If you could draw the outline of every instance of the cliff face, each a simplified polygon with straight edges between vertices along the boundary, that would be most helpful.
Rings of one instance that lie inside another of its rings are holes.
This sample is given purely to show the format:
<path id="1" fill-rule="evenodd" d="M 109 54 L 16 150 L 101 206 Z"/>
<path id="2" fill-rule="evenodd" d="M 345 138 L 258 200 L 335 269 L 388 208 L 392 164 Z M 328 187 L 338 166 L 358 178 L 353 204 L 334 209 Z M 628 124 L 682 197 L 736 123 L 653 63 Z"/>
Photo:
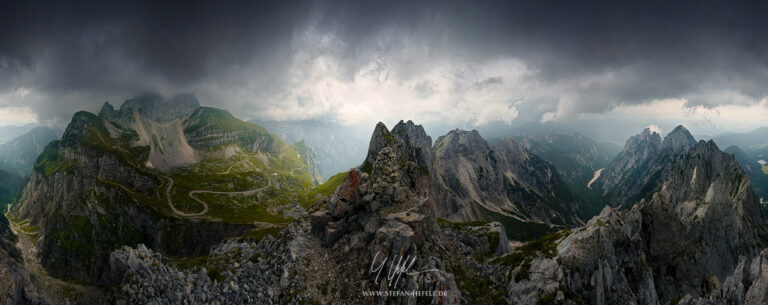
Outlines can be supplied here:
<path id="1" fill-rule="evenodd" d="M 524 304 L 531 304 L 541 295 L 563 295 L 569 299 L 598 304 L 663 304 L 682 299 L 709 305 L 710 299 L 716 303 L 741 304 L 747 291 L 754 282 L 744 282 L 739 288 L 734 287 L 734 277 L 751 278 L 740 269 L 765 246 L 768 233 L 764 215 L 745 175 L 731 155 L 721 152 L 713 142 L 699 142 L 674 161 L 669 161 L 661 171 L 658 186 L 648 200 L 642 200 L 626 211 L 620 212 L 609 207 L 582 228 L 572 230 L 556 241 L 556 255 L 536 258 L 529 262 L 527 272 L 531 274 L 545 274 L 543 278 L 533 278 L 510 282 L 509 296 L 511 300 Z M 754 304 L 765 301 L 764 296 L 747 303 Z"/>
<path id="2" fill-rule="evenodd" d="M 41 292 L 36 283 L 25 268 L 22 256 L 16 245 L 18 238 L 11 230 L 9 221 L 4 215 L 0 215 L 0 304 L 5 305 L 32 305 L 39 304 L 41 305 L 52 304 L 48 296 Z"/>
<path id="3" fill-rule="evenodd" d="M 317 157 L 315 153 L 312 149 L 307 146 L 306 142 L 302 140 L 291 144 L 291 147 L 299 154 L 299 158 L 303 159 L 305 163 L 309 173 L 312 177 L 315 184 L 320 184 L 324 180 L 319 167 L 319 162 Z"/>
<path id="4" fill-rule="evenodd" d="M 750 155 L 745 152 L 738 146 L 730 146 L 725 151 L 734 155 L 736 160 L 751 180 L 753 189 L 758 197 L 761 197 L 764 203 L 768 198 L 768 173 L 764 172 L 764 166 L 759 161 L 767 158 L 765 158 L 768 154 L 754 153 Z M 761 154 L 764 157 L 760 157 Z"/>
<path id="5" fill-rule="evenodd" d="M 509 138 L 501 140 L 491 148 L 477 131 L 454 130 L 439 139 L 435 145 L 432 178 L 436 189 L 434 196 L 438 206 L 439 216 L 459 221 L 488 220 L 488 212 L 505 216 L 511 221 L 552 224 L 564 226 L 579 224 L 577 204 L 568 187 L 551 164 L 539 158 L 513 139 Z"/>
<path id="6" fill-rule="evenodd" d="M 604 171 L 594 184 L 594 189 L 601 194 L 608 205 L 624 208 L 629 208 L 631 204 L 653 193 L 650 191 L 658 186 L 660 176 L 664 167 L 680 158 L 689 148 L 696 144 L 695 140 L 683 126 L 678 126 L 661 141 L 660 135 L 646 128 L 642 133 L 632 137 L 628 140 L 622 152 Z"/>

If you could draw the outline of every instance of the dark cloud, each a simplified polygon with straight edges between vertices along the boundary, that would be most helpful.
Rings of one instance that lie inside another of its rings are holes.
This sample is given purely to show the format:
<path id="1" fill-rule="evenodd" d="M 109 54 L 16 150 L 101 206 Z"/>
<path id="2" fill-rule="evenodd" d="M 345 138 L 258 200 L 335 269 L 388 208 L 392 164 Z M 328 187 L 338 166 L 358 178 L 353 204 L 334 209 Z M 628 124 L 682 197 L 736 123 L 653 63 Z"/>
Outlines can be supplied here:
<path id="1" fill-rule="evenodd" d="M 39 97 L 25 100 L 46 120 L 66 121 L 74 108 L 92 109 L 106 99 L 119 100 L 147 92 L 174 93 L 180 91 L 195 92 L 209 98 L 207 103 L 236 109 L 257 108 L 278 96 L 290 96 L 295 81 L 312 73 L 299 68 L 312 65 L 311 59 L 326 56 L 341 59 L 340 76 L 350 82 L 360 70 L 377 63 L 381 69 L 368 71 L 403 81 L 418 78 L 434 65 L 454 62 L 466 65 L 480 65 L 506 58 L 517 59 L 532 70 L 522 80 L 556 92 L 547 107 L 522 106 L 542 112 L 555 110 L 558 98 L 566 97 L 579 105 L 575 112 L 605 112 L 619 105 L 635 104 L 663 98 L 690 97 L 688 104 L 711 106 L 723 103 L 742 103 L 768 96 L 768 46 L 765 4 L 728 1 L 571 1 L 559 3 L 544 1 L 297 1 L 135 2 L 118 3 L 110 1 L 78 2 L 74 3 L 26 1 L 3 4 L 0 10 L 0 92 L 11 92 L 21 87 L 34 89 Z M 481 79 L 468 79 L 465 87 L 507 86 L 516 82 L 498 75 L 486 75 Z M 440 91 L 431 80 L 422 80 L 410 89 L 426 99 Z M 706 93 L 728 90 L 732 95 Z M 296 102 L 303 107 L 311 97 Z M 235 99 L 230 92 L 244 92 Z"/>

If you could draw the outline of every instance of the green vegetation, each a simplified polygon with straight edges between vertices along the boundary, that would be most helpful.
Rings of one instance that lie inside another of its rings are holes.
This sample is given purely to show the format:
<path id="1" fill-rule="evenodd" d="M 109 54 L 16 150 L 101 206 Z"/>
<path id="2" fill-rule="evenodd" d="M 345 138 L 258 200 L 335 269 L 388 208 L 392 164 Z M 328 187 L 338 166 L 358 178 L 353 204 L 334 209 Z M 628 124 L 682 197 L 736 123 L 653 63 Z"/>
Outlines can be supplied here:
<path id="1" fill-rule="evenodd" d="M 67 217 L 69 226 L 64 226 L 60 229 L 52 232 L 46 232 L 46 238 L 47 242 L 53 243 L 57 244 L 60 249 L 78 260 L 78 265 L 85 268 L 93 258 L 95 254 L 95 246 L 93 242 L 94 232 L 93 225 L 87 216 L 76 216 L 72 217 Z M 63 215 L 53 216 L 53 219 L 64 219 Z"/>
<path id="2" fill-rule="evenodd" d="M 99 117 L 89 112 L 82 111 L 75 114 L 76 117 L 83 117 L 88 123 L 83 127 L 85 134 L 80 136 L 79 141 L 82 145 L 93 147 L 97 147 L 109 152 L 113 153 L 128 164 L 136 168 L 141 168 L 148 158 L 150 150 L 150 146 L 133 146 L 133 143 L 138 139 L 138 135 L 135 131 L 124 129 L 118 125 L 112 124 L 119 133 L 118 138 L 112 138 L 110 133 L 105 126 L 105 121 Z"/>
<path id="3" fill-rule="evenodd" d="M 536 305 L 543 305 L 556 304 L 555 302 L 555 298 L 557 295 L 557 290 L 554 291 L 545 295 L 539 295 L 537 300 Z"/>
<path id="4" fill-rule="evenodd" d="M 763 173 L 767 175 L 768 175 L 768 165 L 764 164 L 762 164 L 761 167 Z"/>
<path id="5" fill-rule="evenodd" d="M 116 182 L 101 177 L 97 177 L 96 182 L 104 186 L 121 189 L 119 190 L 127 196 L 133 201 L 150 207 L 159 213 L 168 215 L 172 213 L 165 197 L 164 196 L 167 182 L 165 182 L 161 185 L 155 188 L 153 193 L 158 194 L 164 194 L 160 197 L 150 197 L 146 195 L 138 193 Z M 101 202 L 111 202 L 102 194 L 95 194 L 96 198 Z"/>
<path id="6" fill-rule="evenodd" d="M 467 231 L 473 233 L 482 234 L 486 239 L 488 243 L 488 249 L 475 249 L 478 250 L 475 254 L 475 259 L 479 261 L 483 261 L 493 256 L 496 252 L 499 244 L 500 238 L 499 232 L 491 231 L 489 226 L 487 226 L 487 222 L 478 221 L 466 222 L 453 222 L 447 219 L 442 218 L 438 218 L 437 223 L 444 227 L 448 227 L 455 231 Z"/>
<path id="7" fill-rule="evenodd" d="M 254 229 L 249 231 L 244 237 L 252 239 L 258 241 L 268 236 L 276 237 L 285 227 L 283 225 L 278 227 L 273 227 Z"/>
<path id="8" fill-rule="evenodd" d="M 501 304 L 505 303 L 504 297 L 506 293 L 503 285 L 499 286 L 495 285 L 490 278 L 476 275 L 471 270 L 467 270 L 462 262 L 452 260 L 449 265 L 451 271 L 455 277 L 457 286 L 462 290 L 463 296 L 472 301 L 472 304 Z"/>
<path id="9" fill-rule="evenodd" d="M 258 131 L 265 134 L 268 134 L 267 130 L 259 126 L 239 119 L 233 116 L 232 114 L 225 110 L 207 107 L 201 107 L 192 114 L 188 120 L 192 122 L 184 121 L 186 127 L 184 130 L 185 133 L 191 133 L 201 128 L 208 126 L 215 126 L 216 130 L 227 131 L 250 130 Z"/>
<path id="10" fill-rule="evenodd" d="M 58 153 L 59 141 L 54 141 L 48 144 L 37 160 L 34 166 L 35 170 L 42 173 L 47 177 L 59 172 L 64 172 L 70 169 L 74 165 L 74 161 L 68 160 Z"/>
<path id="11" fill-rule="evenodd" d="M 328 179 L 325 183 L 318 185 L 309 192 L 307 194 L 305 199 L 303 200 L 302 205 L 305 209 L 311 206 L 318 200 L 323 197 L 330 196 L 335 192 L 336 188 L 341 185 L 348 174 L 348 172 L 343 172 L 335 175 Z"/>
<path id="12" fill-rule="evenodd" d="M 462 231 L 470 230 L 474 227 L 483 226 L 489 223 L 488 222 L 482 221 L 460 222 L 454 222 L 444 218 L 437 218 L 438 225 L 451 227 L 453 230 Z"/>
<path id="13" fill-rule="evenodd" d="M 513 240 L 527 241 L 542 237 L 557 230 L 557 228 L 553 228 L 546 224 L 530 222 L 524 222 L 512 217 L 488 210 L 477 202 L 472 202 L 472 207 L 482 219 L 485 219 L 489 221 L 496 221 L 502 224 L 508 239 Z"/>
<path id="14" fill-rule="evenodd" d="M 506 266 L 513 268 L 520 266 L 519 270 L 515 276 L 515 281 L 528 280 L 530 265 L 534 258 L 541 256 L 545 258 L 554 258 L 557 253 L 557 245 L 556 241 L 568 235 L 570 231 L 565 230 L 556 232 L 539 239 L 526 243 L 517 248 L 507 255 L 493 259 L 490 263 Z"/>
<path id="15" fill-rule="evenodd" d="M 282 215 L 279 211 L 282 206 L 295 203 L 304 204 L 310 195 L 314 196 L 313 179 L 306 170 L 306 165 L 295 150 L 287 146 L 279 153 L 260 153 L 242 152 L 228 159 L 208 160 L 174 170 L 170 175 L 174 180 L 174 185 L 171 191 L 171 197 L 176 209 L 188 213 L 200 212 L 204 207 L 198 200 L 205 202 L 208 206 L 207 216 L 218 218 L 226 222 L 241 224 L 257 222 L 265 222 L 276 224 L 290 222 L 290 218 Z M 197 192 L 190 196 L 193 191 Z"/>
<path id="16" fill-rule="evenodd" d="M 197 257 L 175 257 L 177 258 L 169 257 L 169 262 L 180 270 L 194 271 L 200 268 L 205 268 L 208 276 L 212 280 L 223 281 L 224 277 L 222 274 L 229 266 L 227 262 L 216 257 L 202 256 Z"/>
<path id="17" fill-rule="evenodd" d="M 207 107 L 200 107 L 188 118 L 184 120 L 184 133 L 188 135 L 193 134 L 204 137 L 191 140 L 190 144 L 197 143 L 203 146 L 207 146 L 206 142 L 214 142 L 223 139 L 231 139 L 236 141 L 241 147 L 251 150 L 266 148 L 270 151 L 276 148 L 283 148 L 287 146 L 279 137 L 270 134 L 263 128 L 257 125 L 243 121 L 233 116 L 225 110 Z M 259 146 L 254 149 L 254 145 Z"/>

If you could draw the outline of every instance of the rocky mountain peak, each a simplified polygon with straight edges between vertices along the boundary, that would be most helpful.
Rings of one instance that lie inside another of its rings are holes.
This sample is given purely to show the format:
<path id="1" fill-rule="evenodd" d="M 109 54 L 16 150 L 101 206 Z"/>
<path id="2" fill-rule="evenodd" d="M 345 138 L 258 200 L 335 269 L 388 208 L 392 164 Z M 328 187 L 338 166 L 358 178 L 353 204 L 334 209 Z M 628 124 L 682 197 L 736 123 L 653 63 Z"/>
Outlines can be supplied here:
<path id="1" fill-rule="evenodd" d="M 539 130 L 530 134 L 528 138 L 539 141 L 548 143 L 552 143 L 555 140 L 556 134 L 549 130 L 543 129 L 545 130 Z"/>
<path id="2" fill-rule="evenodd" d="M 198 100 L 193 94 L 182 94 L 176 95 L 167 100 L 162 96 L 154 94 L 151 94 L 127 100 L 122 104 L 118 112 L 110 112 L 111 105 L 105 104 L 102 110 L 105 115 L 111 114 L 112 115 L 118 114 L 122 115 L 135 112 L 158 122 L 168 121 L 181 118 L 187 116 L 201 106 Z"/>
<path id="3" fill-rule="evenodd" d="M 679 125 L 671 132 L 665 137 L 662 143 L 662 149 L 669 151 L 673 153 L 680 153 L 684 152 L 688 149 L 696 144 L 696 140 L 695 139 L 686 128 L 681 125 Z"/>
<path id="4" fill-rule="evenodd" d="M 415 149 L 414 154 L 415 160 L 419 160 L 416 163 L 426 168 L 431 162 L 431 155 L 430 153 L 432 145 L 432 141 L 431 137 L 427 135 L 423 127 L 414 123 L 410 120 L 406 122 L 401 120 L 392 130 L 392 134 L 398 137 Z"/>
<path id="5" fill-rule="evenodd" d="M 631 139 L 635 138 L 639 140 L 645 140 L 653 142 L 657 142 L 662 143 L 661 138 L 658 132 L 653 131 L 649 128 L 645 128 L 641 133 L 637 135 L 630 138 Z"/>
<path id="6" fill-rule="evenodd" d="M 636 155 L 642 155 L 648 157 L 655 156 L 657 152 L 661 149 L 662 141 L 659 134 L 650 130 L 649 128 L 645 128 L 642 132 L 629 138 L 626 142 L 623 150 L 619 156 Z"/>
<path id="7" fill-rule="evenodd" d="M 438 153 L 442 154 L 445 153 L 449 153 L 449 150 L 457 150 L 468 151 L 473 150 L 482 151 L 486 151 L 490 150 L 488 143 L 484 140 L 477 130 L 468 131 L 459 129 L 454 129 L 444 136 L 441 136 L 435 144 L 434 150 Z"/>
<path id="8" fill-rule="evenodd" d="M 98 115 L 101 117 L 107 117 L 111 115 L 115 112 L 113 105 L 111 105 L 107 100 L 103 105 Z"/>
<path id="9" fill-rule="evenodd" d="M 431 137 L 428 136 L 421 125 L 417 125 L 410 121 L 406 122 L 400 121 L 391 132 L 387 128 L 381 121 L 377 124 L 371 137 L 369 148 L 366 159 L 362 165 L 362 169 L 369 173 L 378 153 L 385 147 L 389 147 L 394 151 L 398 158 L 404 161 L 412 161 L 418 166 L 425 170 L 429 168 L 432 160 L 431 152 L 432 142 Z"/>

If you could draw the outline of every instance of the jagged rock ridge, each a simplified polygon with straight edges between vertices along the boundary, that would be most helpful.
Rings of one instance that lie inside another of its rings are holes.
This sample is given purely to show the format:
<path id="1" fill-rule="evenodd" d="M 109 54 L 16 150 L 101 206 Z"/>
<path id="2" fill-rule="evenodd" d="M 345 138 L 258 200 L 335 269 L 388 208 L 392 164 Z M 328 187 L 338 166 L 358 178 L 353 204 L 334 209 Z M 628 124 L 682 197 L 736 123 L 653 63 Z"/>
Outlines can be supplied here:
<path id="1" fill-rule="evenodd" d="M 439 138 L 433 149 L 435 153 L 432 172 L 432 176 L 435 190 L 434 197 L 438 206 L 439 216 L 459 221 L 488 220 L 490 213 L 502 215 L 511 219 L 511 221 L 568 226 L 581 223 L 577 213 L 578 206 L 569 189 L 556 170 L 551 164 L 541 159 L 510 137 L 499 141 L 492 147 L 475 131 L 454 130 Z"/>
<path id="2" fill-rule="evenodd" d="M 674 130 L 665 136 L 663 141 L 658 133 L 654 132 L 647 128 L 643 132 L 628 139 L 622 152 L 603 172 L 593 185 L 593 189 L 601 194 L 606 204 L 625 208 L 651 194 L 651 190 L 657 187 L 662 169 L 668 164 L 672 163 L 686 151 L 697 143 L 688 130 L 681 126 L 677 126 Z"/>
<path id="3" fill-rule="evenodd" d="M 759 304 L 766 301 L 765 295 L 756 298 L 754 290 L 766 288 L 757 275 L 744 275 L 745 265 L 767 245 L 766 219 L 752 190 L 749 180 L 731 155 L 721 152 L 714 143 L 701 141 L 684 151 L 673 147 L 671 158 L 665 158 L 657 175 L 658 181 L 651 190 L 652 195 L 642 199 L 628 210 L 621 212 L 609 207 L 583 227 L 569 231 L 555 242 L 557 252 L 552 256 L 535 258 L 527 263 L 526 273 L 543 275 L 510 282 L 508 297 L 513 303 L 533 304 L 544 295 L 559 299 L 568 304 L 581 303 L 606 304 L 668 304 L 683 300 L 698 304 Z M 519 274 L 524 271 L 520 266 L 511 266 Z M 738 286 L 735 278 L 744 279 Z M 745 302 L 745 292 L 751 300 Z"/>

